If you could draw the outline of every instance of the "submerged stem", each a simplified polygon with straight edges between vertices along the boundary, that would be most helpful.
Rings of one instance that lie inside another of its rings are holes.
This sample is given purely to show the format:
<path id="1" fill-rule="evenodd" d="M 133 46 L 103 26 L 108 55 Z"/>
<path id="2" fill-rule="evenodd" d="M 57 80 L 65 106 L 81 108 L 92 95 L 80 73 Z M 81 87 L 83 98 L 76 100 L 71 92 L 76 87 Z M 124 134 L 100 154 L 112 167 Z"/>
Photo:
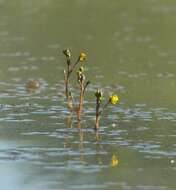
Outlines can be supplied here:
<path id="1" fill-rule="evenodd" d="M 68 101 L 69 95 L 69 91 L 68 87 L 69 83 L 69 79 L 70 73 L 69 75 L 70 71 L 70 64 L 71 62 L 69 58 L 67 58 L 67 71 L 64 70 L 64 74 L 65 84 L 65 92 L 66 98 Z"/>
<path id="2" fill-rule="evenodd" d="M 79 103 L 77 115 L 78 117 L 78 121 L 81 121 L 81 115 L 83 108 L 84 93 L 84 84 L 83 80 L 80 84 L 80 92 Z"/>
<path id="3" fill-rule="evenodd" d="M 100 106 L 100 101 L 98 96 L 96 99 L 96 117 L 95 126 L 95 130 L 98 130 L 99 126 L 100 114 L 100 110 L 99 112 Z"/>

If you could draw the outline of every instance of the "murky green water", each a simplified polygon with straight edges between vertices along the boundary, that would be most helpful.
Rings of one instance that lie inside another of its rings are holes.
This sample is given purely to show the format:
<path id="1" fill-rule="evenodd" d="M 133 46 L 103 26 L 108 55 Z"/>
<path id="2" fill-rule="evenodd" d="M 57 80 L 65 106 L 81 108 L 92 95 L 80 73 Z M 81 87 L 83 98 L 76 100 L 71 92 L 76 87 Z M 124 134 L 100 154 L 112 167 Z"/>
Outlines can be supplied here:
<path id="1" fill-rule="evenodd" d="M 28 1 L 22 0 L 0 0 L 0 134 L 0 175 L 1 189 L 6 190 L 86 190 L 176 190 L 175 178 L 176 174 L 176 109 L 175 104 L 176 82 L 176 40 L 175 36 L 176 24 L 176 2 L 172 0 L 125 0 L 98 0 L 94 1 L 84 0 L 32 0 Z M 64 103 L 63 90 L 63 78 L 64 58 L 61 52 L 64 47 L 69 47 L 76 56 L 82 50 L 88 53 L 88 67 L 89 77 L 92 82 L 86 103 L 86 113 L 82 126 L 82 130 L 78 130 L 75 118 L 71 120 Z M 94 112 L 92 91 L 98 87 L 105 87 L 105 92 L 112 91 L 117 92 L 120 97 L 120 104 L 115 107 L 109 107 L 101 121 L 100 140 L 96 141 L 96 133 L 92 130 Z M 25 83 L 32 78 L 41 80 L 42 87 L 35 93 L 26 92 Z M 111 157 L 116 154 L 119 163 L 116 167 L 111 167 Z"/>

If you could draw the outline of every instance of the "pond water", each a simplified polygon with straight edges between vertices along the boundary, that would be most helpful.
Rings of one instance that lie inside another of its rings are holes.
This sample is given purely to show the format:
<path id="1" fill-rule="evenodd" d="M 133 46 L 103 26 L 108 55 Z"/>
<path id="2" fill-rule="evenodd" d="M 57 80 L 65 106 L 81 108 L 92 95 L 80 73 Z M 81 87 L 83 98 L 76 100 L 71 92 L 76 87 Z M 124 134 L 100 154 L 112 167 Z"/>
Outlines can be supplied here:
<path id="1" fill-rule="evenodd" d="M 176 84 L 176 40 L 175 36 L 176 22 L 176 2 L 172 0 L 165 1 L 161 0 L 118 0 L 98 0 L 94 1 L 84 0 L 32 0 L 28 1 L 20 0 L 0 0 L 0 175 L 1 189 L 6 190 L 91 190 L 176 190 L 176 108 L 175 104 Z M 91 82 L 85 104 L 86 109 L 80 129 L 75 118 L 71 117 L 66 108 L 65 99 L 63 95 L 63 70 L 65 66 L 65 60 L 61 50 L 68 47 L 72 50 L 74 59 L 83 50 L 89 55 L 86 64 L 88 69 L 87 76 Z M 106 94 L 113 91 L 119 95 L 120 101 L 117 106 L 109 107 L 102 118 L 99 134 L 92 130 L 94 123 L 94 91 L 98 87 L 104 89 Z M 42 86 L 35 92 L 26 92 L 26 82 L 31 79 L 38 79 Z"/>

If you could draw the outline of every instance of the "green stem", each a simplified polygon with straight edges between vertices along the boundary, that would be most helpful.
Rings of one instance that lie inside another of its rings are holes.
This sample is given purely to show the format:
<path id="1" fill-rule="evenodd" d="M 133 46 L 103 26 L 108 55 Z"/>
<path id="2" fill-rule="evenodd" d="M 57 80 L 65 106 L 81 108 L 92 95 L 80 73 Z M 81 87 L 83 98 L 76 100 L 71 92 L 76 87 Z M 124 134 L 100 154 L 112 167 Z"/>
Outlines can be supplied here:
<path id="1" fill-rule="evenodd" d="M 78 63 L 79 63 L 79 59 L 78 59 L 69 70 L 69 74 L 68 72 L 69 76 L 73 71 Z"/>
<path id="2" fill-rule="evenodd" d="M 69 92 L 68 88 L 69 82 L 70 70 L 70 66 L 71 62 L 69 58 L 67 60 L 67 73 L 64 69 L 65 86 L 65 93 L 67 101 L 69 97 Z"/>
<path id="3" fill-rule="evenodd" d="M 87 81 L 85 85 L 84 84 L 83 93 L 84 94 L 87 87 L 90 83 L 90 81 Z"/>

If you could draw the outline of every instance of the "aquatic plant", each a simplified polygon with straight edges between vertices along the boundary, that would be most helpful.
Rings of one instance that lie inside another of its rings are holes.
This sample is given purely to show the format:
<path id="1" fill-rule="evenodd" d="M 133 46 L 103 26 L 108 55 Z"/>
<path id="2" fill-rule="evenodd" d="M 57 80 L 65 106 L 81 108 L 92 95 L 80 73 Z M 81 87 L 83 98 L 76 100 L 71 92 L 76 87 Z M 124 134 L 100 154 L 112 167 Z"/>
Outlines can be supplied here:
<path id="1" fill-rule="evenodd" d="M 65 95 L 67 100 L 68 108 L 72 111 L 76 111 L 78 121 L 81 121 L 81 114 L 83 110 L 83 105 L 85 92 L 87 87 L 90 82 L 85 80 L 87 79 L 86 78 L 84 72 L 84 66 L 83 68 L 82 64 L 77 72 L 77 81 L 79 85 L 80 94 L 79 97 L 79 101 L 78 106 L 74 105 L 73 102 L 73 98 L 72 93 L 69 87 L 70 80 L 69 80 L 72 73 L 75 69 L 78 64 L 83 62 L 86 60 L 87 56 L 84 52 L 81 52 L 78 57 L 78 58 L 74 64 L 72 64 L 71 59 L 71 54 L 70 50 L 67 49 L 63 51 L 63 55 L 64 54 L 66 58 L 67 68 L 68 69 L 64 70 L 65 91 Z"/>
<path id="2" fill-rule="evenodd" d="M 79 100 L 76 102 L 78 102 L 75 106 L 73 99 L 72 93 L 70 89 L 70 77 L 72 73 L 75 69 L 78 64 L 84 62 L 87 58 L 87 57 L 86 53 L 82 52 L 79 55 L 75 63 L 73 64 L 71 61 L 71 53 L 69 49 L 62 51 L 66 58 L 67 67 L 64 71 L 65 90 L 65 94 L 67 102 L 68 107 L 71 111 L 75 111 L 77 115 L 77 119 L 79 123 L 81 121 L 81 117 L 83 110 L 84 100 L 85 92 L 87 87 L 90 83 L 90 81 L 86 81 L 85 70 L 83 65 L 82 63 L 77 71 L 77 81 L 79 85 Z M 95 125 L 95 130 L 98 130 L 99 126 L 100 117 L 106 107 L 110 104 L 115 105 L 119 100 L 118 96 L 115 94 L 110 95 L 109 97 L 103 106 L 101 105 L 102 103 L 103 95 L 102 91 L 98 90 L 97 90 L 95 94 L 96 100 L 96 109 L 95 114 L 96 112 Z"/>
<path id="3" fill-rule="evenodd" d="M 84 99 L 85 91 L 87 87 L 90 83 L 90 81 L 86 81 L 86 78 L 84 74 L 84 69 L 82 65 L 77 72 L 77 80 L 79 84 L 80 92 L 79 101 L 79 105 L 77 109 L 77 113 L 78 121 L 81 121 L 81 115 L 83 108 L 83 103 Z"/>
<path id="4" fill-rule="evenodd" d="M 110 104 L 114 105 L 117 104 L 117 103 L 119 100 L 118 96 L 115 94 L 110 95 L 108 99 L 103 106 L 102 108 L 101 105 L 103 97 L 103 92 L 99 90 L 98 89 L 95 93 L 96 101 L 96 111 L 95 126 L 95 130 L 98 130 L 99 126 L 100 117 L 106 107 Z"/>
<path id="5" fill-rule="evenodd" d="M 64 51 L 63 49 L 63 54 L 65 55 L 66 59 L 67 67 L 64 71 L 64 75 L 65 87 L 65 94 L 68 105 L 68 109 L 69 107 L 72 111 L 73 109 L 73 99 L 71 90 L 69 88 L 69 83 L 70 77 L 72 73 L 75 69 L 79 62 L 83 62 L 86 58 L 86 54 L 84 53 L 80 53 L 79 57 L 78 58 L 75 62 L 74 65 L 71 61 L 71 51 L 69 49 L 65 49 Z"/>

